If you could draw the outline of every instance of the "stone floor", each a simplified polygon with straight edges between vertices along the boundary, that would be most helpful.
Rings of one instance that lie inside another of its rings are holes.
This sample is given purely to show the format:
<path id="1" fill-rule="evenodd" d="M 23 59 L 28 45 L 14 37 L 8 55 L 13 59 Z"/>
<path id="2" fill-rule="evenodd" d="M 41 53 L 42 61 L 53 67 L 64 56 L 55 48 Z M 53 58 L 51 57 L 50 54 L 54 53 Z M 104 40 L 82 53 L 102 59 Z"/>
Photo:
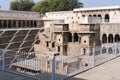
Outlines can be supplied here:
<path id="1" fill-rule="evenodd" d="M 117 58 L 112 60 L 108 62 L 94 68 L 90 70 L 76 76 L 74 77 L 79 78 L 86 80 L 120 80 L 120 57 Z"/>
<path id="2" fill-rule="evenodd" d="M 4 71 L 0 70 L 0 80 L 32 80 L 34 79 L 29 79 L 26 77 L 20 75 L 14 74 Z"/>

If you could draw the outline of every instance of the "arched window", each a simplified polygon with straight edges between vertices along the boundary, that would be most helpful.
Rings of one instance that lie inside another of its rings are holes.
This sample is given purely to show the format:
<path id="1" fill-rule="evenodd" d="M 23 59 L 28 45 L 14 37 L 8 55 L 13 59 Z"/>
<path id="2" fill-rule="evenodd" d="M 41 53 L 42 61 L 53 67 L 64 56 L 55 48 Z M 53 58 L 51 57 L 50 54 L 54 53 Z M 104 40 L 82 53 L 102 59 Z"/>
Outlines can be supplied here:
<path id="1" fill-rule="evenodd" d="M 118 42 L 120 39 L 118 34 L 116 34 L 115 37 L 115 42 Z"/>
<path id="2" fill-rule="evenodd" d="M 69 32 L 68 35 L 68 41 L 71 42 L 72 42 L 72 33 Z"/>
<path id="3" fill-rule="evenodd" d="M 99 13 L 98 17 L 100 18 L 100 22 L 102 22 L 102 17 Z"/>
<path id="4" fill-rule="evenodd" d="M 108 42 L 111 43 L 113 43 L 113 35 L 111 33 L 108 38 Z"/>
<path id="5" fill-rule="evenodd" d="M 89 17 L 92 17 L 92 15 L 89 15 Z"/>
<path id="6" fill-rule="evenodd" d="M 105 17 L 105 22 L 109 22 L 109 20 L 110 18 L 108 14 L 106 14 Z"/>
<path id="7" fill-rule="evenodd" d="M 102 39 L 102 43 L 107 43 L 107 35 L 105 34 L 103 34 Z"/>
<path id="8" fill-rule="evenodd" d="M 78 34 L 76 33 L 74 33 L 74 42 L 78 42 Z"/>
<path id="9" fill-rule="evenodd" d="M 93 16 L 94 17 L 96 17 L 95 13 Z"/>

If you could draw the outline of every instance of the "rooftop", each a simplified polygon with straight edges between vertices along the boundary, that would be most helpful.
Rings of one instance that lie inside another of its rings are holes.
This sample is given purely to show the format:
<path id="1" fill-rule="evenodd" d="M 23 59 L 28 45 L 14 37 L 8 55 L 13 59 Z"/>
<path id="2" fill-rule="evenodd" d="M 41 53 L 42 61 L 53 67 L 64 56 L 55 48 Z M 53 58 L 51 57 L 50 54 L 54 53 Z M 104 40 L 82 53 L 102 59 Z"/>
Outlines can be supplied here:
<path id="1" fill-rule="evenodd" d="M 91 11 L 96 10 L 107 10 L 116 9 L 120 9 L 120 6 L 107 6 L 103 7 L 97 7 L 85 8 L 77 8 L 72 11 L 90 11 L 93 10 Z"/>

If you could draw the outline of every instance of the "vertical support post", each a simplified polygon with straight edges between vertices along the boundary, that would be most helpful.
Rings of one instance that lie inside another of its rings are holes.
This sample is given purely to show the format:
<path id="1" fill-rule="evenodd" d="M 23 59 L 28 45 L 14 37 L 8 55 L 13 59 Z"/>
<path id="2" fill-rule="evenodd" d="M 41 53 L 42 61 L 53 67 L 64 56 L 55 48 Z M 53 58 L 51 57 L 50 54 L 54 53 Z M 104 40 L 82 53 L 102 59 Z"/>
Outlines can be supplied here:
<path id="1" fill-rule="evenodd" d="M 2 70 L 6 69 L 5 68 L 5 53 L 3 49 L 2 50 Z"/>
<path id="2" fill-rule="evenodd" d="M 93 47 L 93 67 L 95 67 L 95 47 Z"/>
<path id="3" fill-rule="evenodd" d="M 114 46 L 114 53 L 116 59 L 117 56 L 117 43 L 115 43 Z"/>
<path id="4" fill-rule="evenodd" d="M 55 80 L 55 55 L 53 55 L 52 58 L 52 71 L 51 80 Z"/>

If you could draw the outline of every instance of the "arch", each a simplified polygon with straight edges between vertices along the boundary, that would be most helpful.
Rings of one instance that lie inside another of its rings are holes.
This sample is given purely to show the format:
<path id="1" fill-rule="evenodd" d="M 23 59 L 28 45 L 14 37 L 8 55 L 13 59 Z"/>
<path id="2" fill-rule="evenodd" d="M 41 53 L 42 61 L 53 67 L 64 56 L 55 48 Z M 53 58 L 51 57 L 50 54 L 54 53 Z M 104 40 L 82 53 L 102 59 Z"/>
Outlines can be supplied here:
<path id="1" fill-rule="evenodd" d="M 78 34 L 76 33 L 74 33 L 74 42 L 78 42 Z"/>
<path id="2" fill-rule="evenodd" d="M 100 22 L 102 22 L 102 17 L 100 13 L 98 16 L 99 19 L 100 17 Z"/>
<path id="3" fill-rule="evenodd" d="M 72 42 L 72 33 L 69 32 L 68 35 L 68 41 L 71 42 Z"/>
<path id="4" fill-rule="evenodd" d="M 110 46 L 108 50 L 110 55 L 111 54 L 113 53 L 113 50 Z"/>
<path id="5" fill-rule="evenodd" d="M 97 16 L 102 18 L 101 14 L 100 14 Z"/>
<path id="6" fill-rule="evenodd" d="M 89 17 L 92 17 L 92 15 L 89 15 Z"/>
<path id="7" fill-rule="evenodd" d="M 118 42 L 120 39 L 119 35 L 117 33 L 115 36 L 115 42 Z"/>
<path id="8" fill-rule="evenodd" d="M 94 14 L 93 17 L 96 17 L 96 14 Z"/>
<path id="9" fill-rule="evenodd" d="M 110 16 L 109 18 L 109 14 L 106 14 L 105 17 L 105 22 L 109 22 Z"/>
<path id="10" fill-rule="evenodd" d="M 109 34 L 108 38 L 108 42 L 111 43 L 113 43 L 113 35 L 111 34 Z"/>
<path id="11" fill-rule="evenodd" d="M 105 34 L 103 34 L 102 39 L 102 43 L 107 43 L 107 35 Z"/>

